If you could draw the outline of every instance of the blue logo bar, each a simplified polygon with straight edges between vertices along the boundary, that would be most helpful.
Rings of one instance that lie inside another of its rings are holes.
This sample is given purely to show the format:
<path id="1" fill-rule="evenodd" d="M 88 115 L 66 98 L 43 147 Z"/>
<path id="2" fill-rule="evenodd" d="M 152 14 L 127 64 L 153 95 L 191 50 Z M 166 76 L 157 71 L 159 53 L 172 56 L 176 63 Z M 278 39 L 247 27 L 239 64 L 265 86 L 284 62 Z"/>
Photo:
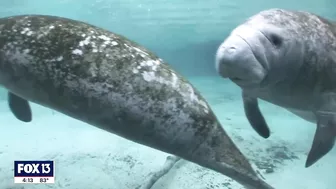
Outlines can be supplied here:
<path id="1" fill-rule="evenodd" d="M 54 177 L 54 161 L 14 161 L 14 177 Z"/>

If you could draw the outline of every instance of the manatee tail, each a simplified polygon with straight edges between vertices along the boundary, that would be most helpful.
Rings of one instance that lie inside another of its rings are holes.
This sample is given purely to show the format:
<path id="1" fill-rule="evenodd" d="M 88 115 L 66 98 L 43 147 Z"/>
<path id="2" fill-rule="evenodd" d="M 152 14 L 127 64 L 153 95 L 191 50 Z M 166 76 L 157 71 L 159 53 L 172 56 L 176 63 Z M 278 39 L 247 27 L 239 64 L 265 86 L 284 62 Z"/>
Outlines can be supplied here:
<path id="1" fill-rule="evenodd" d="M 30 122 L 32 119 L 32 115 L 30 106 L 27 100 L 24 99 L 10 92 L 8 92 L 8 100 L 9 108 L 16 118 L 24 122 Z"/>
<path id="2" fill-rule="evenodd" d="M 305 166 L 307 168 L 313 165 L 314 164 L 331 151 L 334 146 L 336 138 L 336 117 L 334 113 L 330 111 L 320 111 L 316 114 L 317 120 L 317 125 L 315 135 L 313 141 L 312 146 L 308 155 Z"/>
<path id="3" fill-rule="evenodd" d="M 250 169 L 244 171 L 240 170 L 239 164 L 237 167 L 235 167 L 227 164 L 223 162 L 217 162 L 213 168 L 212 169 L 234 179 L 236 181 L 242 185 L 247 189 L 275 189 L 273 186 L 269 185 L 266 181 L 259 177 L 257 173 L 250 166 Z"/>
<path id="4" fill-rule="evenodd" d="M 239 183 L 243 185 L 246 189 L 275 189 L 274 187 L 270 185 L 264 180 L 256 175 L 252 174 L 237 172 L 233 167 L 232 170 L 231 174 L 234 175 L 235 180 Z M 220 164 L 218 166 L 218 171 L 224 171 L 229 172 L 226 170 L 230 169 L 226 166 L 228 165 Z"/>
<path id="5" fill-rule="evenodd" d="M 233 179 L 242 185 L 247 189 L 273 189 L 275 188 L 268 184 L 262 179 L 259 176 L 253 168 L 248 160 L 229 137 L 220 124 L 216 125 L 210 134 L 209 132 L 208 138 L 204 141 L 198 147 L 193 153 L 193 161 L 200 165 L 208 168 L 223 174 Z"/>

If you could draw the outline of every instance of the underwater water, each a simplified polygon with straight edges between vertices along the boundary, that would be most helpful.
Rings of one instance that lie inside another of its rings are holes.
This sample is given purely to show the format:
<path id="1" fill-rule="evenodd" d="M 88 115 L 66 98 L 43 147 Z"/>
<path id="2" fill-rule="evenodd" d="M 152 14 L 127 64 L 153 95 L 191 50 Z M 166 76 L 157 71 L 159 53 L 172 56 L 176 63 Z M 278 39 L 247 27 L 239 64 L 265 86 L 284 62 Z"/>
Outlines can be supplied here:
<path id="1" fill-rule="evenodd" d="M 206 1 L 194 0 L 71 0 L 0 0 L 0 17 L 22 14 L 44 14 L 61 16 L 83 21 L 104 28 L 133 40 L 155 53 L 188 79 L 204 96 L 228 133 L 237 145 L 268 182 L 277 189 L 336 189 L 336 152 L 335 148 L 312 167 L 304 168 L 304 164 L 312 142 L 316 126 L 278 107 L 262 102 L 261 108 L 272 131 L 272 136 L 268 139 L 260 138 L 246 120 L 243 109 L 240 89 L 229 81 L 221 78 L 216 74 L 214 66 L 214 56 L 219 45 L 228 35 L 231 30 L 250 16 L 262 10 L 270 8 L 284 8 L 309 11 L 330 19 L 336 19 L 336 2 L 329 0 L 314 1 L 310 0 L 293 1 L 289 0 L 276 1 L 261 0 L 249 1 L 245 0 L 229 1 L 210 0 Z M 142 186 L 151 174 L 161 168 L 169 154 L 132 142 L 36 104 L 32 104 L 33 122 L 24 123 L 16 119 L 8 109 L 6 91 L 2 90 L 0 96 L 0 130 L 0 189 L 135 189 Z M 242 187 L 232 180 L 220 174 L 183 160 L 176 165 L 151 188 L 156 189 L 241 189 Z M 55 160 L 55 184 L 13 184 L 13 160 L 44 160 L 46 159 Z"/>

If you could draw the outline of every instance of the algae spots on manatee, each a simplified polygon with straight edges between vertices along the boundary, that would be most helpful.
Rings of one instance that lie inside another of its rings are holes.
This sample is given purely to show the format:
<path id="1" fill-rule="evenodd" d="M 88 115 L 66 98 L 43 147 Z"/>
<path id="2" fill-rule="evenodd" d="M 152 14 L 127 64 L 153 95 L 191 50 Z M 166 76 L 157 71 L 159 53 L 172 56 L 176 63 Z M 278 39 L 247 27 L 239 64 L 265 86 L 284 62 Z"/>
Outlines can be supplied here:
<path id="1" fill-rule="evenodd" d="M 159 64 L 160 64 L 160 61 L 158 60 L 147 60 L 140 62 L 140 63 L 132 69 L 132 71 L 134 74 L 138 74 L 138 73 L 142 74 L 144 78 L 146 81 L 150 81 L 152 79 L 150 78 L 145 78 L 147 73 L 151 73 L 148 75 L 154 75 L 154 72 L 156 72 Z"/>
<path id="2" fill-rule="evenodd" d="M 87 32 L 87 34 L 84 33 L 81 35 L 83 39 L 78 43 L 78 48 L 80 49 L 89 47 L 90 48 L 92 53 L 98 53 L 98 52 L 102 53 L 106 48 L 111 47 L 118 45 L 118 42 L 114 41 L 117 39 L 113 36 L 108 36 L 101 34 L 97 34 L 99 33 L 92 31 L 94 30 L 90 30 L 90 32 Z"/>
<path id="3" fill-rule="evenodd" d="M 26 54 L 37 57 L 35 60 L 30 60 L 39 65 L 36 71 L 40 72 L 48 70 L 48 73 L 53 73 L 54 80 L 60 83 L 66 79 L 75 79 L 68 73 L 75 73 L 76 77 L 84 79 L 89 79 L 90 82 L 109 83 L 113 86 L 113 91 L 117 91 L 123 89 L 120 80 L 125 80 L 130 77 L 135 82 L 142 82 L 143 86 L 136 86 L 131 82 L 132 88 L 136 91 L 150 93 L 158 93 L 152 96 L 157 96 L 157 100 L 168 99 L 172 96 L 176 95 L 180 90 L 191 106 L 195 103 L 201 103 L 207 113 L 208 108 L 205 102 L 201 99 L 200 95 L 187 85 L 188 82 L 179 75 L 171 71 L 170 67 L 157 57 L 150 52 L 135 43 L 115 34 L 106 34 L 104 30 L 98 29 L 93 26 L 73 24 L 71 21 L 59 19 L 42 20 L 37 17 L 32 17 L 28 16 L 19 23 L 13 25 L 17 32 L 21 32 L 20 37 L 24 40 L 12 40 L 15 41 L 23 41 L 24 44 L 14 45 L 29 50 Z M 145 87 L 151 81 L 155 90 L 151 90 Z M 175 102 L 177 107 L 181 102 Z M 173 92 L 169 91 L 173 88 Z M 117 72 L 114 70 L 121 70 Z"/>
<path id="4" fill-rule="evenodd" d="M 25 28 L 19 33 L 24 34 L 28 36 L 32 36 L 30 35 L 34 34 L 34 31 L 32 31 L 28 28 Z"/>
<path id="5" fill-rule="evenodd" d="M 79 49 L 74 49 L 73 51 L 72 49 L 72 54 L 75 55 L 79 55 L 79 56 L 83 55 L 83 51 Z"/>
<path id="6" fill-rule="evenodd" d="M 198 92 L 194 90 L 192 85 L 185 81 L 179 74 L 175 73 L 164 63 L 163 63 L 161 59 L 155 60 L 148 60 L 142 61 L 135 66 L 131 71 L 135 74 L 141 74 L 142 78 L 145 82 L 152 82 L 152 85 L 161 86 L 159 87 L 165 86 L 170 90 L 164 92 L 168 97 L 171 93 L 171 96 L 177 95 L 172 93 L 176 92 L 183 96 L 186 100 L 187 98 L 190 104 L 195 103 L 202 105 L 204 113 L 209 113 L 209 108 L 205 101 L 201 97 Z M 164 88 L 160 90 L 165 90 Z M 163 93 L 163 91 L 160 92 Z"/>

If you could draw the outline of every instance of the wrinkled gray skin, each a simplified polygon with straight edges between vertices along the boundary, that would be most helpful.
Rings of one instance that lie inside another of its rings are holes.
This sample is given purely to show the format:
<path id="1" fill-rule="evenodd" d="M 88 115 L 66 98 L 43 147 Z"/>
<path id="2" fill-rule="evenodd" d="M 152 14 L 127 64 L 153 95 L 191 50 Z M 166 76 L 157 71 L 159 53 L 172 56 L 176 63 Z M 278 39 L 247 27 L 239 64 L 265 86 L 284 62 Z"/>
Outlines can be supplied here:
<path id="1" fill-rule="evenodd" d="M 31 116 L 28 100 L 53 109 L 72 117 L 135 142 L 175 155 L 228 176 L 239 182 L 247 188 L 254 189 L 268 189 L 272 188 L 257 176 L 248 161 L 235 145 L 223 129 L 207 103 L 189 83 L 160 59 L 145 49 L 121 36 L 85 23 L 58 17 L 35 15 L 28 15 L 4 18 L 0 19 L 0 82 L 9 92 L 9 104 L 12 111 L 17 118 L 27 122 L 31 121 Z"/>
<path id="2" fill-rule="evenodd" d="M 306 167 L 311 166 L 331 150 L 334 145 L 336 133 L 336 62 L 336 24 L 331 21 L 307 12 L 300 12 L 277 9 L 269 9 L 261 12 L 249 18 L 246 22 L 234 29 L 230 35 L 219 47 L 216 57 L 216 68 L 222 77 L 231 79 L 235 83 L 242 88 L 245 113 L 252 127 L 262 136 L 266 138 L 270 136 L 270 131 L 259 109 L 257 98 L 259 98 L 284 108 L 304 119 L 317 124 L 317 127 L 312 146 L 306 162 Z"/>

